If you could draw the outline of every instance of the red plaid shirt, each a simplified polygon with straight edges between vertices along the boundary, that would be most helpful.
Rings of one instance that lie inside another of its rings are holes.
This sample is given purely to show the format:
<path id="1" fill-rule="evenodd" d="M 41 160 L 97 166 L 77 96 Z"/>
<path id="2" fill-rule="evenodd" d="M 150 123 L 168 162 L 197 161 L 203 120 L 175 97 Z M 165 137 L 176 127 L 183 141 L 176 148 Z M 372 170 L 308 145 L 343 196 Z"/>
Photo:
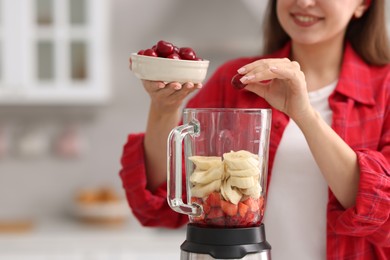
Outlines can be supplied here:
<path id="1" fill-rule="evenodd" d="M 348 43 L 345 49 L 342 67 L 338 83 L 334 92 L 328 100 L 333 113 L 332 128 L 353 148 L 357 155 L 360 169 L 360 180 L 358 193 L 355 207 L 344 209 L 330 190 L 327 211 L 327 259 L 337 260 L 352 259 L 390 259 L 390 73 L 390 66 L 377 67 L 368 65 L 360 59 Z M 189 220 L 186 215 L 179 214 L 170 209 L 166 201 L 166 183 L 153 193 L 146 189 L 146 181 L 143 151 L 143 133 L 129 135 L 125 145 L 121 162 L 122 166 L 120 174 L 129 204 L 134 214 L 143 225 L 175 228 L 184 225 Z M 240 67 L 263 57 L 237 59 L 226 63 L 219 68 L 193 99 L 189 101 L 187 107 L 226 107 L 249 108 L 264 108 L 269 106 L 263 99 L 248 91 L 238 91 L 233 89 L 230 82 L 232 77 Z M 269 181 L 272 181 L 272 168 L 277 148 L 289 119 L 285 114 L 273 109 L 269 162 Z M 279 58 L 289 56 L 290 44 L 270 57 Z"/>

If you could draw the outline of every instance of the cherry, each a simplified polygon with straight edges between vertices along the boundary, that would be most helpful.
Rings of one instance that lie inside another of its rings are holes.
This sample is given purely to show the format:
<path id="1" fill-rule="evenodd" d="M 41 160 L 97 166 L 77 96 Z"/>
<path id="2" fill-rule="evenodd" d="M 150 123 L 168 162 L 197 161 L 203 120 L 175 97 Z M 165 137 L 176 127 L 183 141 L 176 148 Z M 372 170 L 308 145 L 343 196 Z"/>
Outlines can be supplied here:
<path id="1" fill-rule="evenodd" d="M 231 83 L 233 86 L 235 88 L 239 90 L 240 90 L 246 87 L 246 84 L 244 84 L 239 80 L 244 76 L 240 74 L 237 74 L 232 77 Z"/>
<path id="2" fill-rule="evenodd" d="M 161 57 L 166 57 L 173 53 L 174 53 L 174 47 L 172 43 L 161 40 L 157 43 L 156 47 L 156 51 L 159 55 Z"/>
<path id="3" fill-rule="evenodd" d="M 182 59 L 189 60 L 195 60 L 197 58 L 196 55 L 196 54 L 192 48 L 187 47 L 183 47 L 179 49 L 179 54 Z"/>
<path id="4" fill-rule="evenodd" d="M 180 61 L 181 58 L 178 53 L 173 53 L 169 55 L 165 58 L 174 59 L 179 59 Z"/>
<path id="5" fill-rule="evenodd" d="M 231 83 L 233 86 L 235 88 L 239 90 L 240 90 L 246 87 L 248 85 L 243 83 L 239 80 L 245 75 L 237 74 L 232 77 Z M 261 80 L 263 81 L 259 81 L 259 83 L 264 84 L 268 84 L 273 80 Z"/>
<path id="6" fill-rule="evenodd" d="M 143 55 L 147 56 L 158 57 L 157 53 L 152 49 L 147 49 L 145 50 Z"/>
<path id="7" fill-rule="evenodd" d="M 195 52 L 192 48 L 188 47 L 183 47 L 181 48 L 171 43 L 166 41 L 161 40 L 151 47 L 152 48 L 147 49 L 143 49 L 139 50 L 137 54 L 140 55 L 165 58 L 174 59 L 181 59 L 188 60 L 200 61 L 204 60 L 198 57 L 197 57 Z"/>

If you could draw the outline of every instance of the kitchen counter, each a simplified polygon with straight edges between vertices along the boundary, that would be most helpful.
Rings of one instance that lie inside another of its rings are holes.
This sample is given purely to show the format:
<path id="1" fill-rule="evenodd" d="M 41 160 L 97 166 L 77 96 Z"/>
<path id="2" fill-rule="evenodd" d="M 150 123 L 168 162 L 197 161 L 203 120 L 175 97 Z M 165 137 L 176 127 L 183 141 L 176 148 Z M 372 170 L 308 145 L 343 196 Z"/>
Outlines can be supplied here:
<path id="1" fill-rule="evenodd" d="M 174 230 L 169 229 L 147 228 L 141 227 L 133 218 L 126 225 L 115 227 L 108 227 L 87 225 L 74 220 L 65 218 L 63 219 L 53 218 L 55 219 L 45 219 L 38 222 L 32 230 L 24 233 L 8 234 L 0 234 L 0 260 L 146 260 L 150 259 L 169 260 L 180 259 L 180 245 L 185 239 L 185 228 Z"/>

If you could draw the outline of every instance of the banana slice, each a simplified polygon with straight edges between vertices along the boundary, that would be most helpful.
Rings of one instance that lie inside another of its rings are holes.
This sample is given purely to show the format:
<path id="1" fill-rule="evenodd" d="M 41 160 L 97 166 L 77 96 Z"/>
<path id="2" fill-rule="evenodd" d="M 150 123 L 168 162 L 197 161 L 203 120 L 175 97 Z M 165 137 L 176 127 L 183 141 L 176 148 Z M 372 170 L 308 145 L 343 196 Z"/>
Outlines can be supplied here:
<path id="1" fill-rule="evenodd" d="M 254 198 L 254 199 L 258 199 L 260 197 L 262 190 L 262 189 L 259 183 L 257 181 L 256 185 L 253 186 L 249 188 L 245 189 L 241 189 L 242 194 L 250 196 Z"/>
<path id="2" fill-rule="evenodd" d="M 231 176 L 230 179 L 232 187 L 233 186 L 241 189 L 245 189 L 250 188 L 256 185 L 256 183 L 253 177 L 235 177 Z"/>
<path id="3" fill-rule="evenodd" d="M 259 166 L 259 160 L 258 155 L 256 155 L 246 151 L 240 151 L 236 152 L 232 152 L 223 154 L 224 162 L 229 170 L 239 170 L 251 168 L 255 167 L 258 168 Z"/>
<path id="4" fill-rule="evenodd" d="M 221 187 L 221 193 L 223 197 L 226 201 L 230 201 L 232 203 L 237 205 L 239 201 L 240 201 L 242 197 L 242 193 L 238 190 L 234 188 L 232 188 L 232 186 L 230 182 L 230 178 L 228 178 L 228 179 L 224 181 Z"/>
<path id="5" fill-rule="evenodd" d="M 222 165 L 222 159 L 221 157 L 213 156 L 191 156 L 187 158 L 189 159 L 195 164 L 195 168 L 198 170 L 207 170 L 213 167 L 219 166 Z"/>
<path id="6" fill-rule="evenodd" d="M 245 177 L 258 176 L 260 173 L 259 168 L 255 167 L 252 167 L 250 168 L 238 170 L 230 170 L 228 167 L 227 169 L 227 173 L 230 175 L 228 176 L 241 177 Z"/>
<path id="7" fill-rule="evenodd" d="M 221 187 L 221 180 L 216 180 L 207 184 L 202 185 L 202 184 L 195 185 L 195 186 L 191 188 L 191 195 L 195 197 L 199 197 L 200 198 L 208 196 L 211 193 L 215 191 L 219 191 Z"/>
<path id="8" fill-rule="evenodd" d="M 191 183 L 196 184 L 200 183 L 201 184 L 206 184 L 216 180 L 221 180 L 224 173 L 224 168 L 222 164 L 219 166 L 213 167 L 209 169 L 204 171 L 202 170 L 197 170 L 197 169 L 191 174 L 190 179 Z"/>

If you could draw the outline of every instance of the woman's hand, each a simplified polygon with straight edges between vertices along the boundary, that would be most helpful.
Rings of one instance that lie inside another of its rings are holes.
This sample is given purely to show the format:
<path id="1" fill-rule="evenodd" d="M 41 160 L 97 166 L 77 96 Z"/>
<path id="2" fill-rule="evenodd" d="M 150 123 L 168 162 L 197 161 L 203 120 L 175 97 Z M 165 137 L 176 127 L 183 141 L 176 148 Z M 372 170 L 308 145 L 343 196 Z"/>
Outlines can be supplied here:
<path id="1" fill-rule="evenodd" d="M 145 89 L 149 95 L 151 99 L 151 108 L 162 113 L 169 113 L 177 111 L 181 106 L 185 98 L 194 91 L 202 86 L 201 84 L 195 84 L 191 82 L 188 82 L 184 84 L 181 84 L 177 82 L 165 83 L 161 81 L 154 81 L 142 80 L 143 85 Z"/>
<path id="2" fill-rule="evenodd" d="M 296 121 L 310 113 L 312 109 L 308 97 L 306 83 L 304 74 L 301 70 L 299 64 L 286 58 L 281 59 L 264 59 L 253 62 L 242 67 L 238 71 L 241 75 L 245 75 L 241 78 L 242 83 L 247 84 L 246 89 L 264 98 L 270 105 L 286 114 Z"/>

